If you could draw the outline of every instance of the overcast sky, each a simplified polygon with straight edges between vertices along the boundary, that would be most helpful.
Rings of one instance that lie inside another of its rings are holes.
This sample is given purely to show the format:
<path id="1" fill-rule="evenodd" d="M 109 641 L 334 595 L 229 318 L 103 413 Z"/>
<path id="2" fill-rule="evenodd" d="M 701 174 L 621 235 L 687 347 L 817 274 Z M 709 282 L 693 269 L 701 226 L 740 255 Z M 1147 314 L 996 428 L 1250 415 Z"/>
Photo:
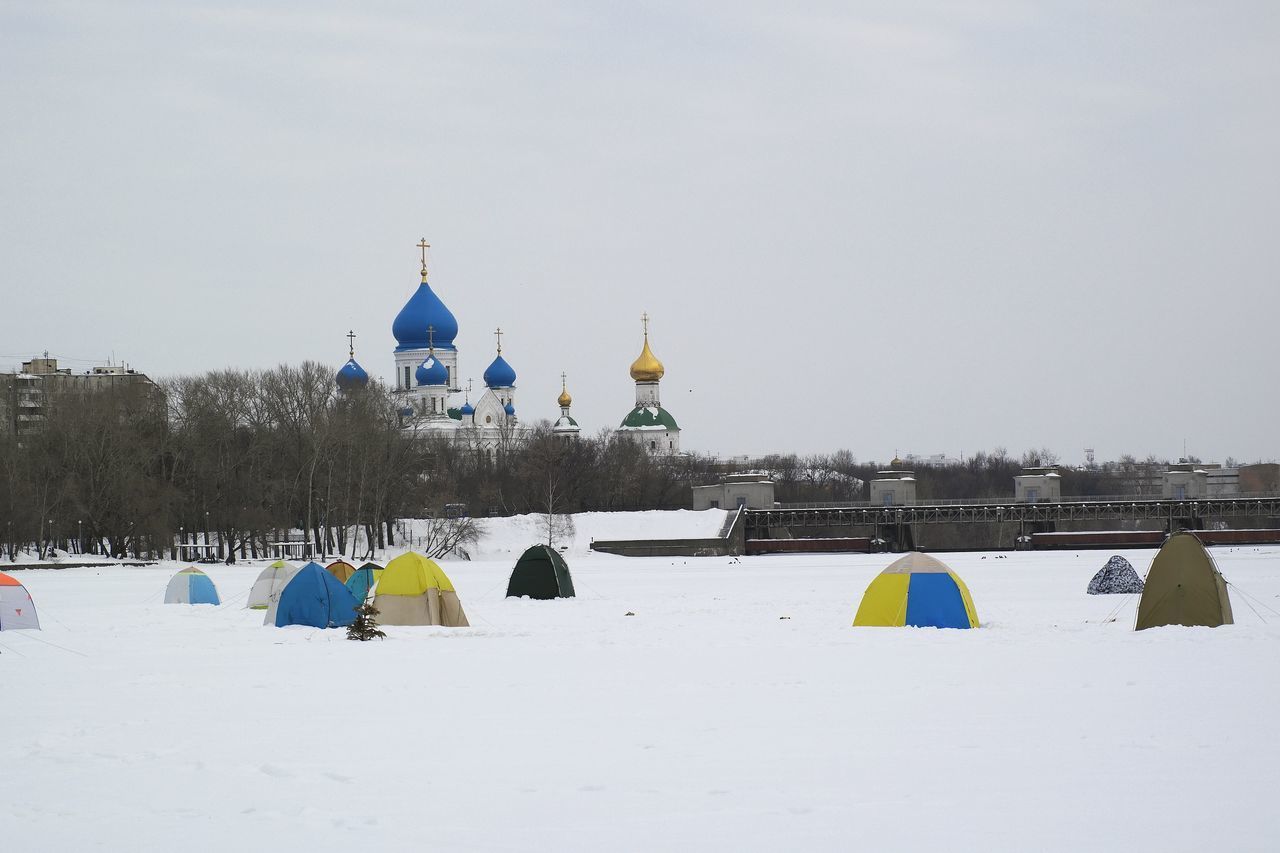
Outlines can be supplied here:
<path id="1" fill-rule="evenodd" d="M 860 459 L 1048 446 L 1073 463 L 1091 446 L 1100 457 L 1195 454 L 1210 460 L 1280 457 L 1277 320 L 1280 316 L 1280 4 L 1008 2 L 528 4 L 400 3 L 63 3 L 0 3 L 1 368 L 47 349 L 81 370 L 111 354 L 154 376 L 316 359 L 339 366 L 354 327 L 359 361 L 374 375 L 393 378 L 391 321 L 418 283 L 418 239 L 432 242 L 432 285 L 459 319 L 460 372 L 479 383 L 500 324 L 523 420 L 555 417 L 560 371 L 568 372 L 576 417 L 589 432 L 619 423 L 635 400 L 627 369 L 641 347 L 640 313 L 652 315 L 652 346 L 667 368 L 661 399 L 681 424 L 685 448 L 722 454 L 849 449 Z"/>

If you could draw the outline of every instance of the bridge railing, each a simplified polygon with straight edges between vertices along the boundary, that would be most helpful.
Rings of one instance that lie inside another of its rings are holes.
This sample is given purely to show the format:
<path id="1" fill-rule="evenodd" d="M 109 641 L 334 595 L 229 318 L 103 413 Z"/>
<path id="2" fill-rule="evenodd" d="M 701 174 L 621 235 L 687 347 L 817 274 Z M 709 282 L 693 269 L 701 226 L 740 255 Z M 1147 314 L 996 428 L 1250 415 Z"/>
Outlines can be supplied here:
<path id="1" fill-rule="evenodd" d="M 845 508 L 850 509 L 891 509 L 921 506 L 997 506 L 1046 504 L 1099 503 L 1121 503 L 1171 501 L 1190 502 L 1208 500 L 1242 500 L 1275 498 L 1280 496 L 1270 492 L 1242 492 L 1229 494 L 1209 495 L 1201 497 L 1167 498 L 1160 494 L 1144 494 L 1081 496 L 1064 496 L 1056 500 L 1016 501 L 1012 495 L 1001 498 L 923 499 L 911 504 L 898 503 L 887 505 L 865 501 L 801 502 L 777 503 L 774 508 L 780 510 L 821 509 Z"/>

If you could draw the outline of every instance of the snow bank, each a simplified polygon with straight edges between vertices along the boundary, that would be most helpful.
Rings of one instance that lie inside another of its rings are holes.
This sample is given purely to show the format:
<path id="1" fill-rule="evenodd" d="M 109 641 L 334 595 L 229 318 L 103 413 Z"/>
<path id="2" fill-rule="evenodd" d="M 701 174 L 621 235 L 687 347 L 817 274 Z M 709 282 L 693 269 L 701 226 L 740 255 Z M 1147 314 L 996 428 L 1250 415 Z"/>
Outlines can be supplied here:
<path id="1" fill-rule="evenodd" d="M 591 540 L 708 538 L 717 536 L 729 513 L 720 508 L 700 511 L 590 512 L 573 514 L 574 535 L 556 542 L 557 547 L 567 545 L 569 555 L 584 555 L 590 553 Z M 498 518 L 476 518 L 482 533 L 478 546 L 471 551 L 473 559 L 514 559 L 530 545 L 547 541 L 545 514 L 529 514 Z M 420 542 L 425 522 L 410 521 L 411 547 Z"/>

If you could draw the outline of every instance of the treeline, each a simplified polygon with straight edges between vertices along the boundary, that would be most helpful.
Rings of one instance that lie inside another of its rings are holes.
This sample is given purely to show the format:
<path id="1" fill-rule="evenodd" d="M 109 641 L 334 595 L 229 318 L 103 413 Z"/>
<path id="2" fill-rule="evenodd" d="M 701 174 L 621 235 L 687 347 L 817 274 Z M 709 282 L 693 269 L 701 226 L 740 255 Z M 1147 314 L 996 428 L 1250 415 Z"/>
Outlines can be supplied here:
<path id="1" fill-rule="evenodd" d="M 153 394 L 132 389 L 59 394 L 44 401 L 45 421 L 35 431 L 0 435 L 0 530 L 4 552 L 11 561 L 19 550 L 32 550 L 42 559 L 53 550 L 137 558 L 168 555 L 176 543 L 209 544 L 217 557 L 267 555 L 270 544 L 303 530 L 313 553 L 367 555 L 395 543 L 397 519 L 442 515 L 447 504 L 462 504 L 471 515 L 688 506 L 691 472 L 701 464 L 695 456 L 655 461 L 632 442 L 606 433 L 569 444 L 551 435 L 545 424 L 531 428 L 527 441 L 500 448 L 496 454 L 472 451 L 448 437 L 427 433 L 408 441 L 390 389 L 375 380 L 357 394 L 337 394 L 330 367 L 308 363 L 262 371 L 220 371 L 163 381 Z"/>

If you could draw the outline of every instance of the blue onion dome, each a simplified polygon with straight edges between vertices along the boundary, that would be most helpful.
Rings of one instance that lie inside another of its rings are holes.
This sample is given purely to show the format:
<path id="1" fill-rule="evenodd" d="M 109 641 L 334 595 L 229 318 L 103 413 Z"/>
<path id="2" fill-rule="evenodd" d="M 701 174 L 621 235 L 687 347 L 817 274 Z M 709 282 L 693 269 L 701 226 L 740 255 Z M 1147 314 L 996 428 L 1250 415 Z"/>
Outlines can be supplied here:
<path id="1" fill-rule="evenodd" d="M 417 384 L 421 386 L 442 386 L 448 384 L 448 369 L 431 353 L 417 368 L 415 374 Z"/>
<path id="2" fill-rule="evenodd" d="M 483 380 L 488 388 L 511 387 L 515 385 L 516 377 L 515 371 L 499 353 L 483 374 Z"/>
<path id="3" fill-rule="evenodd" d="M 512 403 L 508 402 L 503 409 L 508 416 L 515 417 L 515 409 Z"/>
<path id="4" fill-rule="evenodd" d="M 393 321 L 392 332 L 398 343 L 396 351 L 415 349 L 426 349 L 430 346 L 447 350 L 455 349 L 454 340 L 458 332 L 458 326 L 456 318 L 429 286 L 424 272 L 420 285 Z M 433 330 L 429 336 L 428 326 Z"/>
<path id="5" fill-rule="evenodd" d="M 335 379 L 338 388 L 344 391 L 363 388 L 368 384 L 369 378 L 367 372 L 351 357 L 336 374 Z"/>
<path id="6" fill-rule="evenodd" d="M 475 410 L 473 406 L 468 401 L 463 404 L 460 410 L 461 414 L 465 416 L 470 416 L 474 414 Z"/>

